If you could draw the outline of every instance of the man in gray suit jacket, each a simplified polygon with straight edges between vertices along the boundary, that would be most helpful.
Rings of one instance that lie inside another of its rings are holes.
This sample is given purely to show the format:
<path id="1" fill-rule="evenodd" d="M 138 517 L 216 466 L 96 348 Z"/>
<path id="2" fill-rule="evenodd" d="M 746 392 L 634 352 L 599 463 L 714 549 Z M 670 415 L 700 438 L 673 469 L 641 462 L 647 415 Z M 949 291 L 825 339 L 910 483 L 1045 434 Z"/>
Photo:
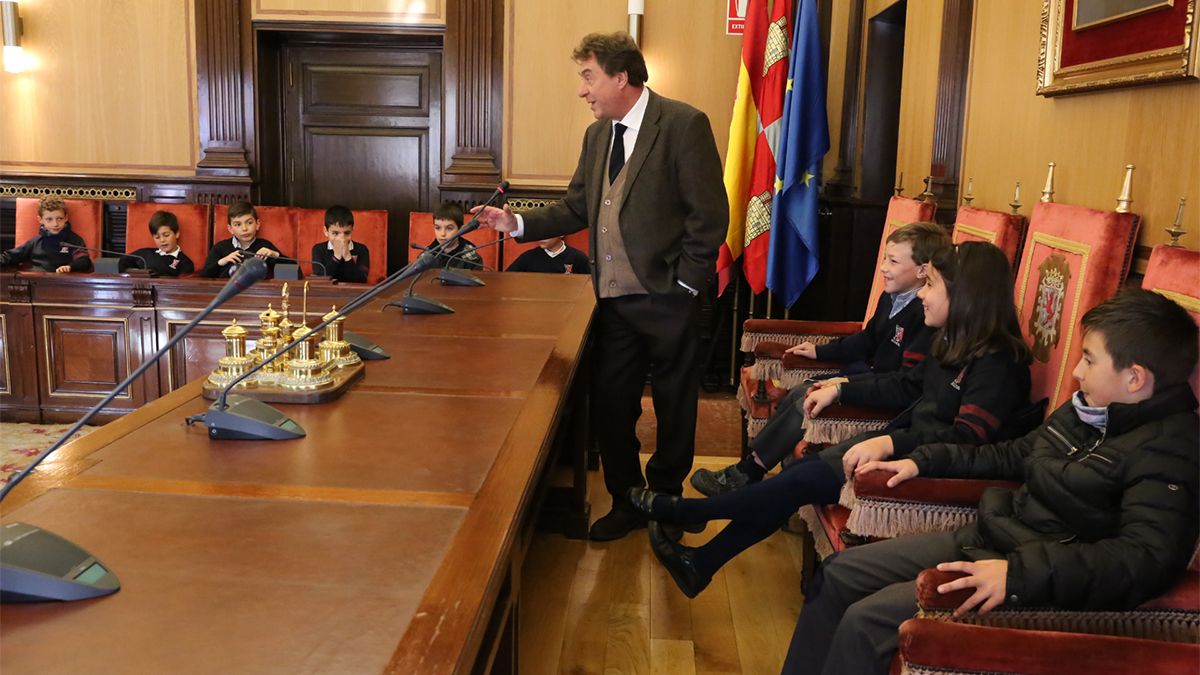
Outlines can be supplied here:
<path id="1" fill-rule="evenodd" d="M 696 329 L 697 295 L 711 283 L 719 247 L 727 232 L 728 210 L 719 155 L 707 116 L 687 104 L 662 97 L 645 87 L 648 76 L 643 55 L 627 33 L 587 35 L 574 53 L 581 80 L 577 95 L 588 102 L 597 121 L 587 129 L 577 168 L 563 200 L 517 215 L 496 207 L 476 208 L 481 223 L 515 235 L 520 241 L 537 240 L 590 228 L 593 277 L 599 302 L 596 323 L 595 392 L 598 436 L 607 489 L 613 496 L 613 510 L 591 526 L 592 540 L 614 540 L 646 524 L 625 500 L 628 488 L 646 486 L 666 494 L 679 494 L 692 465 L 699 384 Z M 643 479 L 638 456 L 640 447 L 635 431 L 646 373 L 649 368 L 658 430 L 657 443 Z"/>

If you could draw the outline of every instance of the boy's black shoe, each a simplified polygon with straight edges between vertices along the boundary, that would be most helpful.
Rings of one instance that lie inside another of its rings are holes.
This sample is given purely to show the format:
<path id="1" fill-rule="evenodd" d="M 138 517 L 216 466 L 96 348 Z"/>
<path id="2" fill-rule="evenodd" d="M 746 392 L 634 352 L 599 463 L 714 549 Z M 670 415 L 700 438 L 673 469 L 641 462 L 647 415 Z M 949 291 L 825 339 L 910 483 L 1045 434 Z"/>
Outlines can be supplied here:
<path id="1" fill-rule="evenodd" d="M 674 522 L 672 518 L 655 510 L 654 506 L 656 498 L 666 499 L 668 504 L 675 505 L 682 497 L 656 492 L 645 488 L 635 487 L 629 489 L 626 494 L 627 499 L 634 510 L 648 520 L 666 521 L 671 524 L 666 527 L 668 535 L 675 534 L 671 538 L 678 541 L 681 535 L 680 530 L 695 533 L 704 532 L 706 523 L 689 523 L 680 525 Z"/>
<path id="2" fill-rule="evenodd" d="M 646 520 L 643 516 L 624 504 L 616 503 L 610 512 L 595 522 L 591 527 L 589 533 L 589 538 L 594 541 L 609 541 L 622 538 L 633 530 L 646 527 Z"/>
<path id="3" fill-rule="evenodd" d="M 649 527 L 649 538 L 652 550 L 659 561 L 669 572 L 680 590 L 689 598 L 693 598 L 706 588 L 711 581 L 711 575 L 704 575 L 697 570 L 693 558 L 694 550 L 672 541 L 663 530 L 663 524 L 651 520 Z"/>

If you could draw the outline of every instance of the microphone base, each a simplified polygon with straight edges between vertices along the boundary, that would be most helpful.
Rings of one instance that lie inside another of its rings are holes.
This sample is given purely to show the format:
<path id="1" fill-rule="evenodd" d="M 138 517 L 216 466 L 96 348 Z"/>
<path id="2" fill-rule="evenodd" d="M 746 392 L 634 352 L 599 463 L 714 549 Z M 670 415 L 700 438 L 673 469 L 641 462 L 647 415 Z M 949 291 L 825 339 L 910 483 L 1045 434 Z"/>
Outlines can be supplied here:
<path id="1" fill-rule="evenodd" d="M 93 270 L 95 274 L 112 275 L 121 274 L 120 265 L 121 258 L 113 257 L 99 257 L 93 261 Z"/>
<path id="2" fill-rule="evenodd" d="M 445 304 L 433 299 L 418 295 L 407 295 L 398 301 L 394 300 L 386 304 L 385 307 L 396 306 L 400 306 L 404 314 L 443 314 L 454 313 L 454 309 Z"/>
<path id="3" fill-rule="evenodd" d="M 23 522 L 9 522 L 2 527 L 3 544 L 0 548 L 0 604 L 82 600 L 110 595 L 120 590 L 119 580 L 110 570 L 90 553 L 71 542 L 51 532 Z"/>
<path id="4" fill-rule="evenodd" d="M 376 343 L 361 335 L 348 331 L 343 331 L 343 340 L 349 343 L 352 350 L 363 360 L 381 360 L 390 359 L 390 355 L 386 350 Z"/>
<path id="5" fill-rule="evenodd" d="M 305 430 L 279 410 L 258 400 L 238 395 L 228 395 L 226 399 L 227 406 L 224 410 L 218 409 L 219 401 L 214 403 L 202 417 L 210 438 L 217 440 L 288 440 L 306 436 Z"/>
<path id="6" fill-rule="evenodd" d="M 438 273 L 437 280 L 444 285 L 455 286 L 486 286 L 485 282 L 472 274 L 468 272 L 448 268 L 444 268 Z"/>

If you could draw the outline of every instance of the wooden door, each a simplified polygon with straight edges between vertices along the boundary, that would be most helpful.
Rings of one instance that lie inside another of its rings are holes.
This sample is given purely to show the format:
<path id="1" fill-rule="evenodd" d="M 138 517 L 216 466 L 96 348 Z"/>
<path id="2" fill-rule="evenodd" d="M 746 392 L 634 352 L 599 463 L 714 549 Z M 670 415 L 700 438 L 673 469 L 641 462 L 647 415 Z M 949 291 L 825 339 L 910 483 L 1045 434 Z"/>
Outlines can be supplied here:
<path id="1" fill-rule="evenodd" d="M 441 50 L 373 44 L 334 46 L 323 44 L 287 44 L 283 49 L 281 66 L 284 194 L 288 205 L 321 209 L 337 203 L 356 209 L 387 209 L 389 272 L 401 267 L 406 259 L 408 212 L 433 210 L 441 152 Z M 316 242 L 299 242 L 302 256 Z"/>

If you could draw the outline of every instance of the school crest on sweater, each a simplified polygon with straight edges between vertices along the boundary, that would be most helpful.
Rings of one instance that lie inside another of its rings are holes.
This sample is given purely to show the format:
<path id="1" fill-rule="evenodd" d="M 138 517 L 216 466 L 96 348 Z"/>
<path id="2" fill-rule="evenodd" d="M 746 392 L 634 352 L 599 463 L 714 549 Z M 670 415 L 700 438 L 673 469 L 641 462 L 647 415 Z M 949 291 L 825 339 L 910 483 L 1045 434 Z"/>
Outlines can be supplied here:
<path id="1" fill-rule="evenodd" d="M 1058 255 L 1050 255 L 1038 267 L 1039 274 L 1034 307 L 1029 319 L 1029 330 L 1033 339 L 1032 350 L 1033 356 L 1040 361 L 1049 362 L 1053 349 L 1058 346 L 1062 333 L 1061 329 L 1065 296 L 1071 275 L 1069 265 L 1063 257 Z"/>

